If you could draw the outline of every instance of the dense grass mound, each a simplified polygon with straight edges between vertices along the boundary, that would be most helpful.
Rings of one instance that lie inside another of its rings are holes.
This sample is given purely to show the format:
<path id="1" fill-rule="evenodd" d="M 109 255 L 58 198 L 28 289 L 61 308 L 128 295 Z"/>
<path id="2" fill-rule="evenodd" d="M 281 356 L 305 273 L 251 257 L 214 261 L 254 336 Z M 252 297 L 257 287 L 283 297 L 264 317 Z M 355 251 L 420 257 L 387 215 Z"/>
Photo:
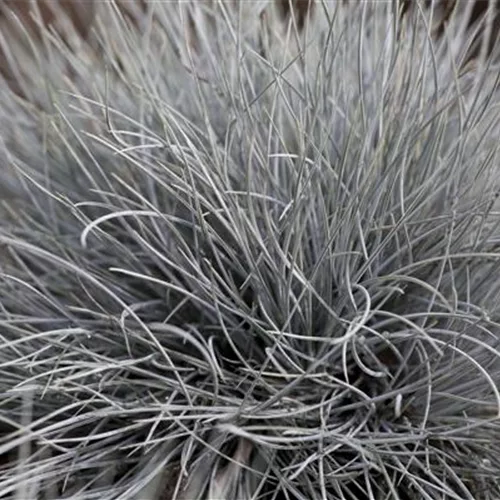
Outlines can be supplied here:
<path id="1" fill-rule="evenodd" d="M 169 500 L 498 499 L 500 495 L 500 356 L 499 341 L 500 257 L 497 200 L 499 185 L 497 69 L 480 61 L 473 72 L 461 76 L 448 39 L 432 44 L 424 17 L 417 15 L 401 30 L 388 7 L 380 1 L 376 9 L 325 9 L 323 25 L 309 30 L 298 57 L 290 42 L 259 33 L 226 10 L 205 26 L 200 15 L 197 52 L 181 51 L 183 24 L 173 6 L 158 4 L 156 21 L 140 36 L 112 11 L 100 34 L 104 66 L 66 50 L 46 33 L 56 55 L 73 69 L 70 83 L 50 72 L 45 64 L 33 65 L 32 79 L 40 84 L 35 104 L 22 101 L 5 89 L 1 100 L 3 214 L 0 229 L 0 498 Z"/>

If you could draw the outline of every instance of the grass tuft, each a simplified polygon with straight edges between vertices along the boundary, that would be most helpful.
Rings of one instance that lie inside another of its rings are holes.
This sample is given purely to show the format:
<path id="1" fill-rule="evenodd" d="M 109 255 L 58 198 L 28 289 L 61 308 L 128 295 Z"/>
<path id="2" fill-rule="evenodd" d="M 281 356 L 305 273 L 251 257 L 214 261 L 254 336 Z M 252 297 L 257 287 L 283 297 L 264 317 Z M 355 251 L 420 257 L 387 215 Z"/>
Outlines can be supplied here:
<path id="1" fill-rule="evenodd" d="M 39 88 L 30 102 L 15 97 L 5 85 L 0 102 L 2 142 L 0 249 L 0 498 L 180 500 L 492 499 L 500 498 L 500 295 L 498 71 L 493 59 L 478 60 L 474 69 L 462 74 L 456 40 L 431 41 L 429 21 L 423 11 L 399 30 L 392 7 L 382 2 L 345 8 L 339 2 L 315 6 L 323 17 L 303 34 L 257 17 L 255 23 L 221 5 L 210 18 L 196 5 L 196 47 L 184 44 L 185 13 L 171 4 L 159 3 L 141 35 L 111 5 L 96 29 L 102 59 L 96 61 L 89 51 L 70 55 L 48 31 L 45 35 L 52 51 L 71 71 L 71 80 L 34 64 L 29 75 Z"/>

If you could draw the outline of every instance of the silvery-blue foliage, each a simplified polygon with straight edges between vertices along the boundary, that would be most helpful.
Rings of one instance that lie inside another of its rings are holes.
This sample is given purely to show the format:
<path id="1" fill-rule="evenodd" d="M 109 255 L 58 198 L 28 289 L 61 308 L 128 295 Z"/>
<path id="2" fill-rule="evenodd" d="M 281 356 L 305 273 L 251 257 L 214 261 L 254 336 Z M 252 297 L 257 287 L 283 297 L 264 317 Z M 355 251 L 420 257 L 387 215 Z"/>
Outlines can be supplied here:
<path id="1" fill-rule="evenodd" d="M 351 8 L 332 2 L 316 5 L 315 20 L 301 33 L 279 23 L 265 6 L 230 8 L 194 11 L 196 41 L 186 45 L 186 11 L 159 2 L 139 34 L 111 8 L 101 13 L 99 58 L 88 49 L 72 55 L 47 35 L 60 66 L 71 68 L 71 79 L 41 64 L 29 68 L 33 96 L 27 103 L 4 86 L 1 93 L 0 352 L 0 498 L 159 499 L 497 499 L 500 495 L 500 416 L 498 151 L 498 69 L 493 58 L 464 69 L 452 25 L 448 40 L 433 41 L 425 11 L 401 21 L 390 4 L 374 2 Z"/>

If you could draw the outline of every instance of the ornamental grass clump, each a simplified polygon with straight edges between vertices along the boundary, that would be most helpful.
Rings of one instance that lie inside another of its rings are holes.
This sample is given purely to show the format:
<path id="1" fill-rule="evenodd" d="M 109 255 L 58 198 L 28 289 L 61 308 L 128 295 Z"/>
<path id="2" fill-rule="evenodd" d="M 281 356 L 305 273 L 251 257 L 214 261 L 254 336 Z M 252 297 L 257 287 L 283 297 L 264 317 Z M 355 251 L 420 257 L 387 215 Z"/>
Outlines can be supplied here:
<path id="1" fill-rule="evenodd" d="M 431 23 L 423 10 L 401 21 L 391 6 L 381 2 L 346 7 L 337 2 L 316 6 L 316 16 L 300 33 L 293 21 L 283 26 L 268 16 L 223 5 L 205 13 L 200 3 L 190 20 L 172 4 L 157 4 L 140 32 L 111 7 L 94 29 L 101 57 L 83 47 L 73 53 L 48 29 L 45 34 L 47 53 L 37 52 L 27 74 L 31 81 L 29 100 L 18 97 L 4 84 L 1 97 L 0 348 L 0 497 L 16 499 L 183 500 L 500 499 L 500 248 L 497 66 L 494 59 L 480 59 L 465 72 L 454 31 L 436 42 L 428 35 Z"/>

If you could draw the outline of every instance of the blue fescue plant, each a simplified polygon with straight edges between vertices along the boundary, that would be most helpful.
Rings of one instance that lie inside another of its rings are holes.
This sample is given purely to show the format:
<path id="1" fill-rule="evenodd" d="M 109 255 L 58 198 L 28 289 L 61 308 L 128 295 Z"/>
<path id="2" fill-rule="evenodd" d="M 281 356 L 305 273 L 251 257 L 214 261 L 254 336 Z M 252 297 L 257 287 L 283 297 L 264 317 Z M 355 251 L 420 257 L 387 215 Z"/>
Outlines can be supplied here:
<path id="1" fill-rule="evenodd" d="M 494 59 L 481 58 L 465 71 L 460 58 L 468 43 L 462 32 L 459 45 L 452 29 L 437 43 L 430 35 L 432 22 L 422 8 L 402 21 L 391 4 L 379 2 L 345 6 L 339 2 L 316 4 L 315 18 L 300 34 L 293 22 L 280 26 L 270 10 L 254 12 L 243 2 L 236 7 L 220 4 L 209 12 L 197 3 L 190 19 L 174 4 L 157 3 L 139 32 L 110 5 L 104 6 L 94 31 L 99 51 L 71 51 L 47 29 L 43 46 L 24 70 L 32 97 L 24 99 L 1 87 L 0 347 L 0 497 L 16 499 L 231 500 L 414 500 L 498 500 L 500 496 L 500 248 L 497 66 Z"/>

